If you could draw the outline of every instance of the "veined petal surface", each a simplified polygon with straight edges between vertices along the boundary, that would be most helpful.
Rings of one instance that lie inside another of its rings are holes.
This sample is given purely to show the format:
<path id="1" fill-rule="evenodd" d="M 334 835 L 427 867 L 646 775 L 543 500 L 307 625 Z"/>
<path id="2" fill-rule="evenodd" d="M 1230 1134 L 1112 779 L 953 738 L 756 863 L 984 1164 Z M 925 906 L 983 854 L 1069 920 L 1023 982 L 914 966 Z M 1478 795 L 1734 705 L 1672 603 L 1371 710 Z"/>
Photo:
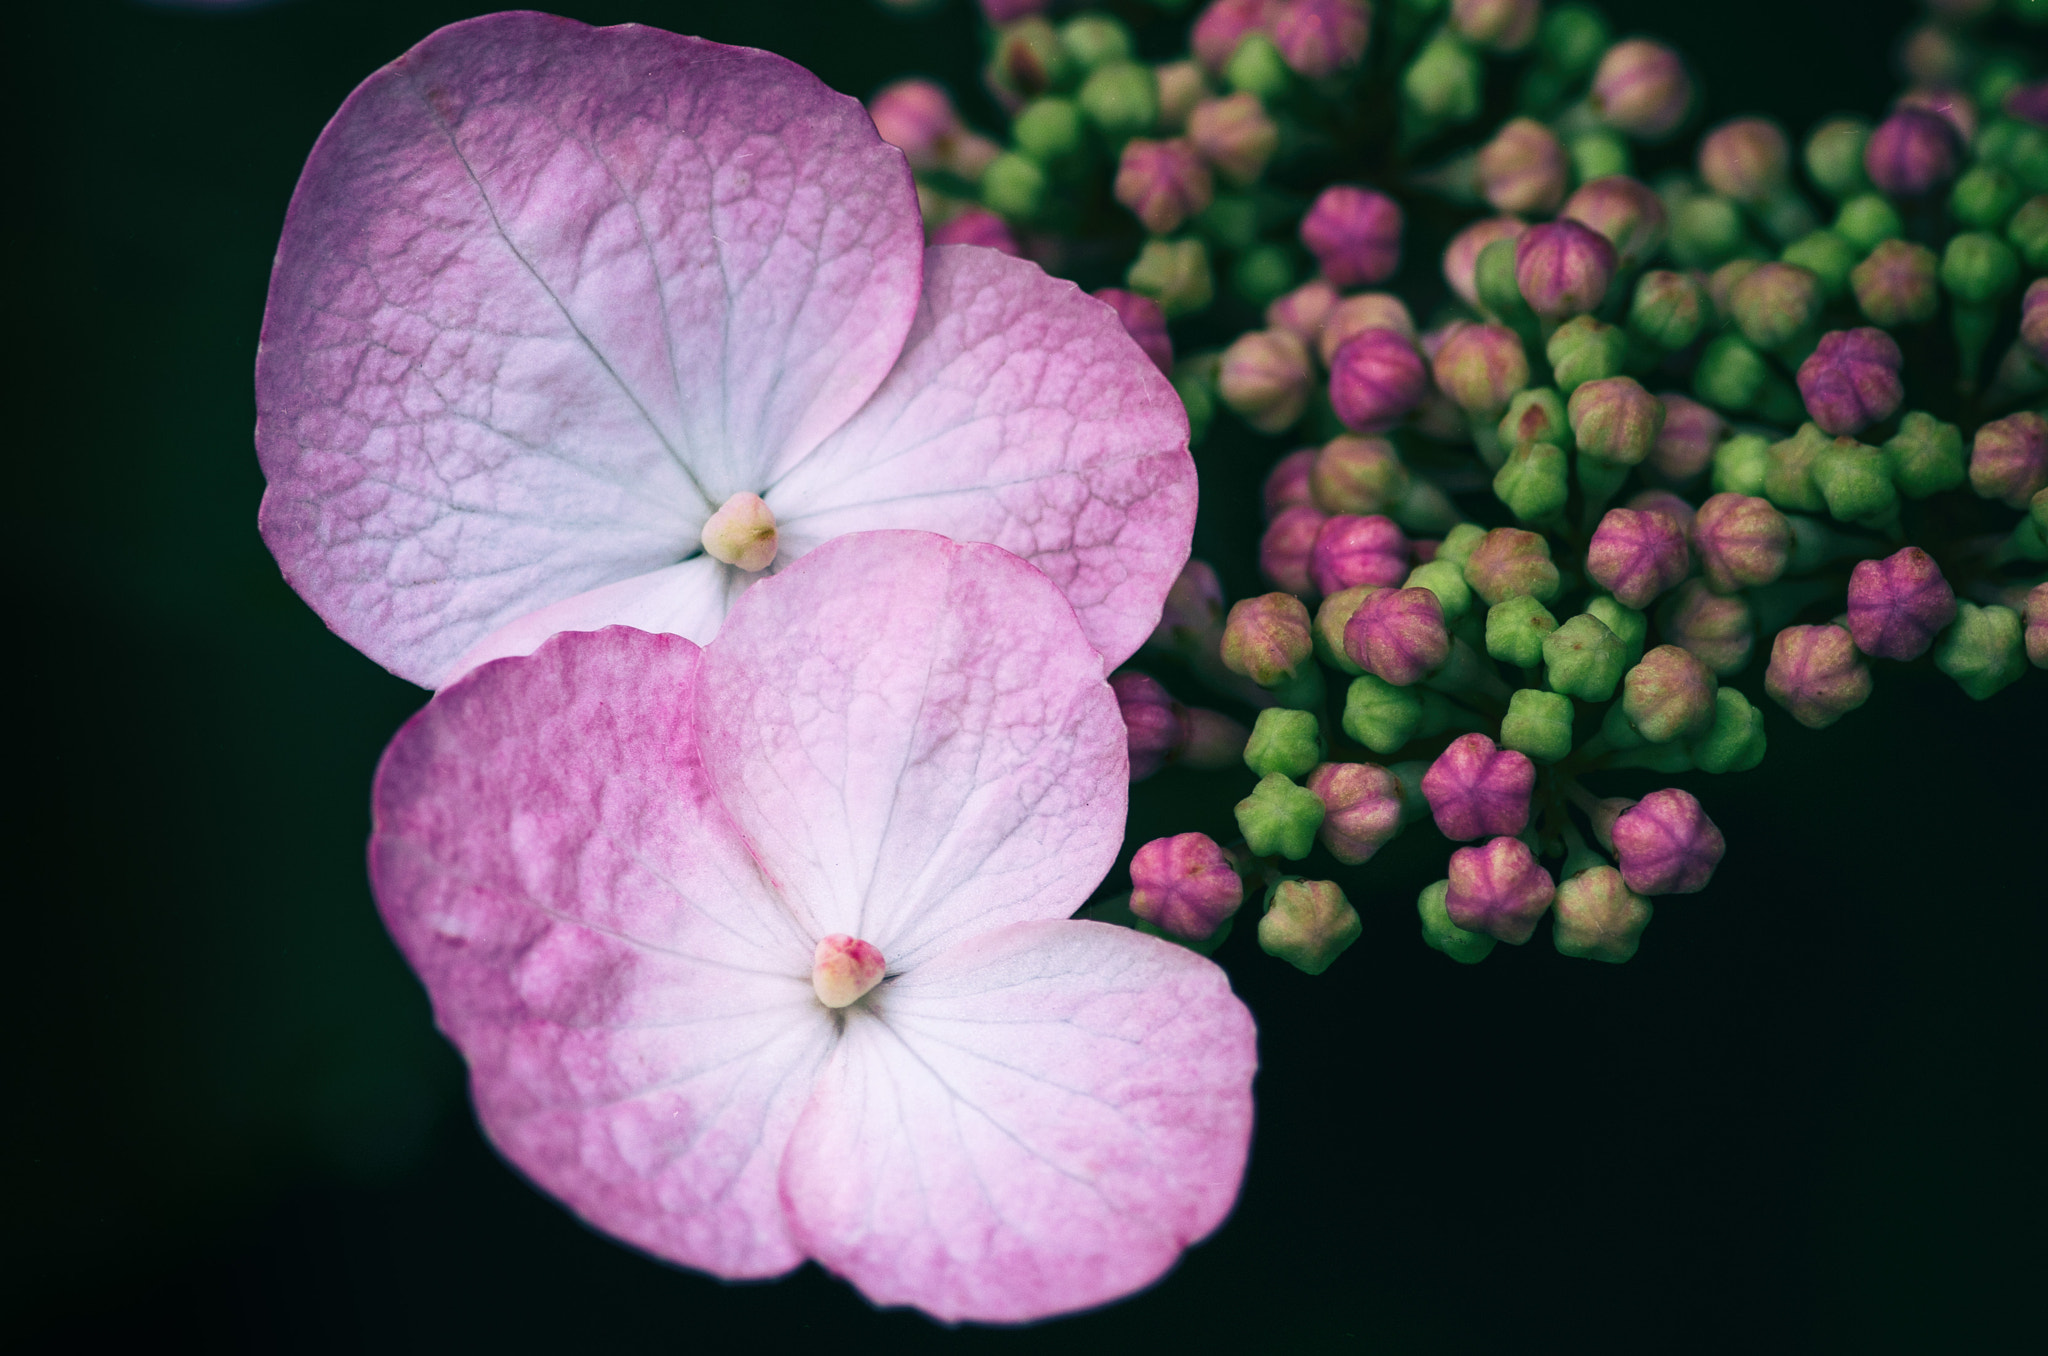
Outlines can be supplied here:
<path id="1" fill-rule="evenodd" d="M 600 30 L 543 14 L 491 15 L 444 28 L 362 84 L 323 133 L 296 191 L 278 253 L 257 367 L 258 451 L 268 484 L 260 524 L 288 579 L 342 637 L 404 677 L 435 687 L 480 639 L 538 608 L 685 560 L 708 514 L 735 490 L 753 490 L 800 461 L 868 399 L 893 364 L 915 311 L 923 243 L 910 175 L 900 153 L 880 141 L 862 107 L 780 57 L 633 26 Z"/>
<path id="2" fill-rule="evenodd" d="M 789 1143 L 782 1180 L 784 1198 L 804 1249 L 881 1304 L 912 1304 L 943 1320 L 1024 1321 L 1110 1301 L 1148 1284 L 1227 1216 L 1242 1177 L 1252 1121 L 1251 1083 L 1256 1061 L 1253 1021 L 1217 966 L 1168 943 L 1101 923 L 1056 921 L 1018 924 L 968 937 L 878 990 L 874 1012 L 853 1015 Z"/>
<path id="3" fill-rule="evenodd" d="M 869 532 L 833 539 L 739 599 L 706 657 L 699 694 L 705 767 L 718 796 L 791 906 L 819 935 L 844 932 L 879 947 L 893 973 L 916 965 L 957 936 L 1011 922 L 1069 916 L 1110 868 L 1121 840 L 1127 800 L 1127 739 L 1114 696 L 1068 602 L 1045 576 L 1005 550 L 914 532 Z"/>

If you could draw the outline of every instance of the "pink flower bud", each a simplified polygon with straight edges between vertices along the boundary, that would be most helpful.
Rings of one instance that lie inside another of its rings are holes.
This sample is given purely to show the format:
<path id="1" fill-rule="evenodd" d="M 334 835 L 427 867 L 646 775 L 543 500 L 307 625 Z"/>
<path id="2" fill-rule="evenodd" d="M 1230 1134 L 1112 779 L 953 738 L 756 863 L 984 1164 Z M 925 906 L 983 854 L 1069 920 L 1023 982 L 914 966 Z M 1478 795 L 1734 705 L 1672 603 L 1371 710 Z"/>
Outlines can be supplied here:
<path id="1" fill-rule="evenodd" d="M 1269 689 L 1292 679 L 1312 657 L 1313 637 L 1308 609 L 1299 599 L 1287 593 L 1272 593 L 1240 601 L 1231 607 L 1221 643 L 1221 659 L 1227 668 Z"/>
<path id="2" fill-rule="evenodd" d="M 1766 692 L 1808 728 L 1824 728 L 1867 701 L 1873 685 L 1869 671 L 1858 654 L 1849 632 L 1832 624 L 1785 627 L 1774 639 L 1770 664 L 1766 674 Z"/>
<path id="3" fill-rule="evenodd" d="M 1207 84 L 1200 64 L 1192 60 L 1181 60 L 1165 63 L 1154 68 L 1159 108 L 1158 126 L 1165 131 L 1183 131 L 1187 129 L 1195 107 L 1208 96 Z"/>
<path id="4" fill-rule="evenodd" d="M 1882 240 L 1850 273 L 1851 282 L 1857 303 L 1866 318 L 1883 327 L 1925 322 L 1933 317 L 1939 308 L 1938 263 L 1935 253 L 1924 246 L 1902 239 Z"/>
<path id="5" fill-rule="evenodd" d="M 1300 223 L 1300 238 L 1317 260 L 1324 276 L 1338 288 L 1375 284 L 1391 276 L 1398 266 L 1403 219 L 1400 207 L 1388 196 L 1361 187 L 1339 184 L 1323 190 Z"/>
<path id="6" fill-rule="evenodd" d="M 1661 435 L 1666 406 L 1631 377 L 1619 376 L 1582 382 L 1572 393 L 1567 407 L 1573 435 L 1581 453 L 1618 466 L 1636 465 L 1647 457 Z"/>
<path id="7" fill-rule="evenodd" d="M 1157 367 L 1164 373 L 1170 373 L 1173 365 L 1173 351 L 1163 312 L 1155 300 L 1121 289 L 1104 287 L 1092 295 L 1114 308 L 1125 330 Z"/>
<path id="8" fill-rule="evenodd" d="M 1460 849 L 1452 854 L 1449 869 L 1450 885 L 1444 903 L 1451 921 L 1462 930 L 1481 932 L 1515 945 L 1526 942 L 1555 896 L 1555 882 L 1537 862 L 1531 850 L 1516 837 L 1498 837 L 1480 846 Z"/>
<path id="9" fill-rule="evenodd" d="M 1409 547 L 1406 537 L 1391 519 L 1377 515 L 1362 516 L 1342 514 L 1326 519 L 1316 537 L 1310 558 L 1310 578 L 1317 591 L 1327 596 L 1363 584 L 1388 586 L 1401 582 L 1409 572 Z"/>
<path id="10" fill-rule="evenodd" d="M 1783 573 L 1789 558 L 1791 536 L 1789 520 L 1766 499 L 1722 492 L 1709 498 L 1699 509 L 1691 530 L 1709 588 L 1725 593 L 1773 582 Z"/>
<path id="11" fill-rule="evenodd" d="M 1848 627 L 1858 650 L 1868 656 L 1909 661 L 1926 652 L 1938 632 L 1950 624 L 1958 614 L 1955 594 L 1932 557 L 1918 547 L 1908 546 L 1886 558 L 1860 561 L 1853 569 L 1847 595 Z"/>
<path id="12" fill-rule="evenodd" d="M 1564 198 L 1570 172 L 1564 147 L 1548 128 L 1531 118 L 1519 117 L 1509 120 L 1480 151 L 1477 164 L 1478 182 L 1484 198 L 1503 213 L 1550 213 Z"/>
<path id="13" fill-rule="evenodd" d="M 1853 436 L 1867 426 L 1890 416 L 1904 397 L 1899 373 L 1903 360 L 1899 346 L 1887 333 L 1872 326 L 1824 334 L 1816 350 L 1801 364 L 1796 379 L 1807 410 L 1816 425 L 1833 436 Z"/>
<path id="14" fill-rule="evenodd" d="M 929 242 L 934 245 L 975 245 L 995 249 L 1013 257 L 1021 257 L 1021 250 L 1010 228 L 1002 217 L 983 208 L 970 207 L 929 233 Z"/>
<path id="15" fill-rule="evenodd" d="M 1982 425 L 1975 436 L 1969 466 L 1971 488 L 1981 497 L 1996 499 L 2012 508 L 2026 509 L 2034 495 L 2048 485 L 2048 418 L 2035 411 L 2025 411 Z"/>
<path id="16" fill-rule="evenodd" d="M 1189 37 L 1192 53 L 1212 75 L 1220 75 L 1243 39 L 1254 32 L 1269 32 L 1280 6 L 1280 0 L 1214 0 L 1197 20 Z"/>
<path id="17" fill-rule="evenodd" d="M 1587 814 L 1597 840 L 1606 851 L 1614 852 L 1612 830 L 1619 817 L 1637 804 L 1633 798 L 1618 797 L 1603 799 L 1597 802 Z"/>
<path id="18" fill-rule="evenodd" d="M 1664 514 L 1678 524 L 1681 530 L 1689 534 L 1697 512 L 1693 505 L 1671 491 L 1659 489 L 1641 491 L 1631 498 L 1623 507 L 1642 512 L 1655 512 Z"/>
<path id="19" fill-rule="evenodd" d="M 1208 836 L 1193 832 L 1149 841 L 1134 854 L 1130 869 L 1133 891 L 1129 902 L 1132 913 L 1172 936 L 1192 941 L 1207 940 L 1239 909 L 1243 899 L 1243 883 L 1226 852 Z"/>
<path id="20" fill-rule="evenodd" d="M 1661 246 L 1668 231 L 1668 213 L 1662 201 L 1648 185 L 1622 174 L 1599 178 L 1582 185 L 1566 201 L 1559 215 L 1584 223 L 1605 237 L 1615 249 L 1620 268 L 1630 269 L 1649 259 Z"/>
<path id="21" fill-rule="evenodd" d="M 1255 94 L 1242 92 L 1223 98 L 1206 99 L 1196 105 L 1188 116 L 1187 137 L 1200 155 L 1228 181 L 1241 187 L 1258 182 L 1278 145 L 1278 129 Z"/>
<path id="22" fill-rule="evenodd" d="M 1915 197 L 1928 193 L 1955 175 L 1961 153 L 1956 130 L 1946 118 L 1921 108 L 1907 107 L 1898 109 L 1870 135 L 1864 150 L 1864 169 L 1876 188 L 1891 197 Z"/>
<path id="23" fill-rule="evenodd" d="M 1181 765 L 1197 770 L 1214 771 L 1237 767 L 1242 763 L 1250 732 L 1239 722 L 1218 712 L 1203 708 L 1183 708 L 1183 718 L 1186 734 L 1178 759 Z"/>
<path id="24" fill-rule="evenodd" d="M 1180 751 L 1187 734 L 1180 706 L 1157 681 L 1142 673 L 1127 670 L 1112 677 L 1110 681 L 1127 729 L 1131 781 L 1141 781 L 1156 773 Z"/>
<path id="25" fill-rule="evenodd" d="M 1604 235 L 1579 221 L 1566 218 L 1533 227 L 1516 241 L 1515 270 L 1517 285 L 1532 310 L 1543 319 L 1557 321 L 1594 310 L 1603 299 L 1617 266 L 1617 253 Z"/>
<path id="26" fill-rule="evenodd" d="M 1325 365 L 1332 367 L 1337 350 L 1350 339 L 1369 330 L 1388 330 L 1399 334 L 1414 344 L 1418 338 L 1414 322 L 1405 304 L 1399 298 L 1385 292 L 1367 292 L 1339 299 L 1326 315 L 1317 339 L 1318 350 Z"/>
<path id="27" fill-rule="evenodd" d="M 1659 138 L 1674 130 L 1684 118 L 1692 99 L 1692 83 L 1678 54 L 1668 46 L 1645 39 L 1627 39 L 1608 48 L 1595 71 L 1591 96 L 1592 109 L 1610 126 L 1630 136 L 1648 139 Z"/>
<path id="28" fill-rule="evenodd" d="M 1160 621 L 1149 641 L 1152 645 L 1170 648 L 1187 648 L 1220 631 L 1224 617 L 1224 596 L 1220 580 L 1212 566 L 1198 559 L 1190 559 L 1167 592 Z"/>
<path id="29" fill-rule="evenodd" d="M 1701 580 L 1687 581 L 1673 597 L 1670 612 L 1661 619 L 1663 632 L 1673 644 L 1689 652 L 1717 677 L 1739 672 L 1747 663 L 1755 644 L 1754 626 L 1750 608 L 1740 595 L 1722 595 L 1711 592 Z"/>
<path id="30" fill-rule="evenodd" d="M 1725 840 L 1693 795 L 1682 790 L 1666 789 L 1650 793 L 1613 823 L 1612 835 L 1622 877 L 1631 890 L 1643 895 L 1696 893 L 1705 887 L 1725 852 Z"/>
<path id="31" fill-rule="evenodd" d="M 2030 663 L 2037 668 L 2048 669 L 2048 581 L 2035 585 L 2027 592 L 2024 605 L 2024 647 Z"/>
<path id="32" fill-rule="evenodd" d="M 2048 277 L 2035 279 L 2027 288 L 2023 298 L 2020 332 L 2022 342 L 2037 362 L 2048 366 Z"/>
<path id="33" fill-rule="evenodd" d="M 1312 347 L 1319 346 L 1326 321 L 1339 301 L 1338 292 L 1319 276 L 1281 296 L 1267 306 L 1264 317 L 1267 327 L 1289 331 Z"/>
<path id="34" fill-rule="evenodd" d="M 901 149 L 914 170 L 928 170 L 940 167 L 947 144 L 961 128 L 959 117 L 945 89 L 928 80 L 907 79 L 894 82 L 877 93 L 867 106 L 881 139 Z"/>
<path id="35" fill-rule="evenodd" d="M 1627 887 L 1618 869 L 1603 865 L 1577 872 L 1558 884 L 1554 908 L 1554 942 L 1562 955 L 1623 964 L 1637 952 L 1641 934 L 1651 918 L 1651 906 Z"/>
<path id="36" fill-rule="evenodd" d="M 1334 411 L 1347 428 L 1363 433 L 1378 433 L 1392 428 L 1420 403 L 1430 381 L 1421 356 L 1409 339 L 1393 330 L 1373 329 L 1354 336 L 1337 350 L 1332 360 L 1329 393 Z"/>
<path id="37" fill-rule="evenodd" d="M 2033 80 L 2014 89 L 2006 96 L 2002 107 L 2008 116 L 2039 128 L 2048 128 L 2048 80 Z"/>
<path id="38" fill-rule="evenodd" d="M 1290 68 L 1308 79 L 1322 79 L 1358 64 L 1367 48 L 1372 13 L 1366 0 L 1287 0 L 1274 20 L 1272 34 L 1276 46 Z"/>
<path id="39" fill-rule="evenodd" d="M 1318 836 L 1330 853 L 1345 865 L 1360 865 L 1400 831 L 1403 817 L 1403 794 L 1399 778 L 1378 764 L 1323 763 L 1311 771 L 1306 784 L 1325 805 L 1325 816 Z"/>
<path id="40" fill-rule="evenodd" d="M 1665 481 L 1683 485 L 1709 468 L 1715 450 L 1727 435 L 1727 425 L 1718 412 L 1700 402 L 1679 394 L 1667 393 L 1658 397 L 1664 411 L 1664 421 L 1646 462 Z"/>
<path id="41" fill-rule="evenodd" d="M 1541 0 L 1453 0 L 1451 22 L 1456 31 L 1470 42 L 1504 53 L 1520 52 L 1534 38 L 1542 11 Z"/>
<path id="42" fill-rule="evenodd" d="M 1304 598 L 1314 592 L 1309 573 L 1309 562 L 1315 538 L 1327 516 L 1311 505 L 1296 505 L 1284 509 L 1275 516 L 1262 536 L 1260 546 L 1260 565 L 1262 573 L 1279 588 Z"/>
<path id="43" fill-rule="evenodd" d="M 1459 323 L 1446 332 L 1433 361 L 1434 382 L 1460 409 L 1480 420 L 1496 421 L 1514 395 L 1529 384 L 1529 366 L 1520 338 L 1505 326 Z"/>
<path id="44" fill-rule="evenodd" d="M 1344 654 L 1362 669 L 1396 686 L 1410 686 L 1441 666 L 1450 653 L 1450 641 L 1437 595 L 1425 588 L 1382 589 L 1368 596 L 1346 624 L 1343 640 Z"/>
<path id="45" fill-rule="evenodd" d="M 1213 185 L 1208 168 L 1189 141 L 1178 139 L 1159 141 L 1133 137 L 1123 148 L 1114 187 L 1116 199 L 1136 215 L 1150 233 L 1163 235 L 1174 231 L 1187 219 L 1208 207 L 1213 197 Z"/>
<path id="46" fill-rule="evenodd" d="M 1517 528 L 1497 528 L 1487 532 L 1465 560 L 1464 573 L 1471 588 L 1491 607 L 1512 597 L 1528 596 L 1543 601 L 1555 596 L 1561 579 L 1551 557 L 1549 540 L 1541 534 Z"/>
<path id="47" fill-rule="evenodd" d="M 1934 114 L 1948 122 L 1962 147 L 1967 147 L 1975 140 L 1978 123 L 1976 104 L 1965 94 L 1951 87 L 1919 87 L 1907 91 L 1894 102 L 1894 109 L 1915 108 Z"/>
<path id="48" fill-rule="evenodd" d="M 1691 561 L 1684 530 L 1666 514 L 1617 508 L 1606 511 L 1587 549 L 1587 574 L 1626 606 L 1640 610 L 1660 594 L 1681 582 L 1689 572 Z"/>
<path id="49" fill-rule="evenodd" d="M 1314 378 L 1307 349 L 1299 338 L 1285 330 L 1263 330 L 1244 333 L 1225 350 L 1218 375 L 1219 392 L 1224 402 L 1260 432 L 1277 433 L 1294 424 L 1305 410 Z"/>
<path id="50" fill-rule="evenodd" d="M 1785 134 L 1772 120 L 1745 116 L 1720 125 L 1701 139 L 1698 155 L 1699 174 L 1715 192 L 1744 203 L 1755 205 L 1766 202 L 1790 181 L 1791 147 Z"/>
<path id="51" fill-rule="evenodd" d="M 1489 836 L 1518 834 L 1527 826 L 1535 777 L 1533 761 L 1519 751 L 1498 748 L 1485 734 L 1471 733 L 1454 740 L 1424 774 L 1420 785 L 1439 829 L 1452 840 L 1468 840 Z"/>
<path id="52" fill-rule="evenodd" d="M 1312 493 L 1310 477 L 1317 453 L 1314 449 L 1300 449 L 1283 457 L 1276 462 L 1264 482 L 1263 497 L 1265 516 L 1270 523 L 1284 510 L 1294 507 L 1315 507 L 1315 501 Z"/>
<path id="53" fill-rule="evenodd" d="M 1498 240 L 1519 238 L 1529 227 L 1511 215 L 1478 220 L 1459 231 L 1447 245 L 1442 264 L 1443 275 L 1450 288 L 1469 305 L 1476 307 L 1480 305 L 1476 282 L 1477 261 L 1486 246 Z"/>
<path id="54" fill-rule="evenodd" d="M 1339 514 L 1374 514 L 1384 512 L 1399 501 L 1409 486 L 1409 473 L 1392 444 L 1383 438 L 1343 435 L 1326 444 L 1315 456 L 1309 481 L 1315 505 L 1327 512 Z"/>

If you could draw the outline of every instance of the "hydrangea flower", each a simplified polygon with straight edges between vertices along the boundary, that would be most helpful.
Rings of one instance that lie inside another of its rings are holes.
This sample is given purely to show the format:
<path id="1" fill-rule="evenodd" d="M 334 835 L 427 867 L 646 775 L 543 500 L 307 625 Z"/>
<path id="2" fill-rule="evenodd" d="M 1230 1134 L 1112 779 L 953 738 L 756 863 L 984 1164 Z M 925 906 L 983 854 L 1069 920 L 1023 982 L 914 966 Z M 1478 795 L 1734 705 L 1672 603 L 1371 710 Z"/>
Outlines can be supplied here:
<path id="1" fill-rule="evenodd" d="M 1252 1117 L 1253 1023 L 1218 967 L 1180 946 L 1071 915 L 1114 862 L 1125 821 L 1124 727 L 1096 653 L 1052 582 L 1007 552 L 921 533 L 880 531 L 837 538 L 740 600 L 710 645 L 618 627 L 556 636 L 531 655 L 487 664 L 442 691 L 396 737 L 378 773 L 370 866 L 384 920 L 430 991 L 438 1023 L 467 1058 L 479 1121 L 505 1157 L 594 1226 L 666 1259 L 731 1279 L 776 1276 L 814 1258 L 882 1305 L 914 1305 L 943 1320 L 1021 1321 L 1106 1302 L 1153 1281 L 1229 1212 L 1245 1166 Z"/>
<path id="2" fill-rule="evenodd" d="M 486 658 L 530 652 L 551 633 L 623 624 L 709 641 L 740 592 L 825 541 L 849 531 L 910 527 L 1003 546 L 1037 565 L 1063 590 L 1108 668 L 1138 648 L 1187 555 L 1197 493 L 1182 404 L 1107 307 L 1027 263 L 976 247 L 925 247 L 910 171 L 859 106 L 780 57 L 634 26 L 594 29 L 564 18 L 514 12 L 444 27 L 359 86 L 317 142 L 294 196 L 278 250 L 257 366 L 258 452 L 268 484 L 259 525 L 287 578 L 341 636 L 401 676 L 437 688 Z"/>

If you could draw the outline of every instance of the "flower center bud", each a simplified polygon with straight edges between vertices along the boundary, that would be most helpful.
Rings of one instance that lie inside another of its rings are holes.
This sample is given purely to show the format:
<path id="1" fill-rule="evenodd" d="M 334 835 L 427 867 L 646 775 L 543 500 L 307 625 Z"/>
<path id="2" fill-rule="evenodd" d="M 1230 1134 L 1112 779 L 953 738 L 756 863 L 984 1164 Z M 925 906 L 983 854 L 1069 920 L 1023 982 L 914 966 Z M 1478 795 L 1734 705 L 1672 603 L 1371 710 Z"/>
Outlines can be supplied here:
<path id="1" fill-rule="evenodd" d="M 885 975 L 885 961 L 880 951 L 868 942 L 842 934 L 833 934 L 822 939 L 815 950 L 812 983 L 819 1000 L 829 1008 L 842 1009 L 857 1001 L 873 989 Z"/>
<path id="2" fill-rule="evenodd" d="M 773 562 L 778 550 L 777 527 L 773 512 L 758 495 L 748 492 L 733 494 L 711 517 L 702 528 L 701 543 L 706 552 L 719 561 L 749 572 L 760 572 Z"/>

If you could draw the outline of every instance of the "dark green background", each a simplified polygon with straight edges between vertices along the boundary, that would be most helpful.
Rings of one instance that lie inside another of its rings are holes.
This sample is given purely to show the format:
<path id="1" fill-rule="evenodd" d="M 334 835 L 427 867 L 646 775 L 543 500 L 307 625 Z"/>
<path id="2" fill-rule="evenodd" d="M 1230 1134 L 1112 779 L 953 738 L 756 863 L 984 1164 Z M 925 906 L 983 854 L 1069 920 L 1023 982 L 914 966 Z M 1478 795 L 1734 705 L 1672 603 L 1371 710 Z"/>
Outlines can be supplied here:
<path id="1" fill-rule="evenodd" d="M 6 544 L 15 600 L 16 782 L 9 859 L 6 1330 L 42 1349 L 513 1351 L 1045 1348 L 1457 1351 L 1985 1350 L 2037 1286 L 2039 1124 L 2022 1118 L 2045 1063 L 2038 1021 L 2048 829 L 2043 675 L 1977 705 L 1926 666 L 1884 666 L 1871 704 L 1820 735 L 1770 711 L 1771 758 L 1755 774 L 1691 781 L 1729 837 L 1730 854 L 1708 893 L 1661 903 L 1641 955 L 1625 968 L 1561 960 L 1542 939 L 1463 970 L 1415 941 L 1414 891 L 1441 873 L 1444 844 L 1420 825 L 1374 863 L 1363 942 L 1320 980 L 1266 959 L 1241 934 L 1220 955 L 1262 1023 L 1259 1132 L 1238 1213 L 1156 1290 L 1110 1310 L 1024 1332 L 944 1332 L 914 1314 L 877 1314 L 815 1267 L 777 1285 L 730 1287 L 653 1263 L 587 1231 L 499 1162 L 475 1132 L 456 1060 L 375 918 L 362 871 L 369 775 L 384 741 L 423 697 L 336 641 L 283 585 L 255 533 L 250 365 L 278 224 L 307 148 L 352 85 L 438 25 L 489 7 L 427 1 L 303 0 L 220 15 L 91 2 L 18 7 L 11 21 L 15 386 Z M 1798 129 L 1839 106 L 1877 111 L 1893 87 L 1888 54 L 1907 4 L 1608 4 L 1620 25 L 1677 40 L 1703 76 L 1709 116 L 1767 108 Z M 972 89 L 974 22 L 963 0 L 928 21 L 895 20 L 860 2 L 712 4 L 610 0 L 562 7 L 592 22 L 639 21 L 780 51 L 857 96 L 908 70 Z M 1224 437 L 1206 450 L 1203 548 L 1243 581 L 1250 557 L 1221 533 L 1269 449 Z M 1244 779 L 1162 776 L 1134 797 L 1134 836 L 1210 826 Z"/>

